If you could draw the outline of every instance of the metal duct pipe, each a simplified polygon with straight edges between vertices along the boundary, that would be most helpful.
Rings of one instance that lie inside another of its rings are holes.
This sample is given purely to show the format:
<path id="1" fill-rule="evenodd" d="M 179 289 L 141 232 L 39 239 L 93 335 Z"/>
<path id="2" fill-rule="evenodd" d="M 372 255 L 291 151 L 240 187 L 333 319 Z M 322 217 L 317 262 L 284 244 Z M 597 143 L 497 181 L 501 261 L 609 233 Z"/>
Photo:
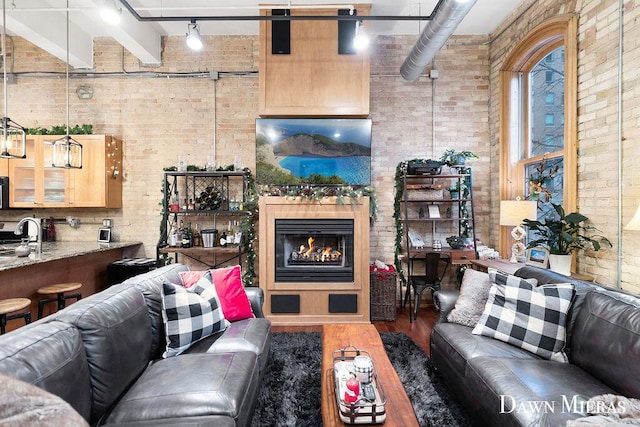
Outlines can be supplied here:
<path id="1" fill-rule="evenodd" d="M 410 81 L 415 81 L 441 48 L 476 2 L 478 0 L 443 0 L 442 4 L 433 18 L 427 24 L 421 33 L 416 43 L 400 68 L 400 73 L 405 80 Z"/>

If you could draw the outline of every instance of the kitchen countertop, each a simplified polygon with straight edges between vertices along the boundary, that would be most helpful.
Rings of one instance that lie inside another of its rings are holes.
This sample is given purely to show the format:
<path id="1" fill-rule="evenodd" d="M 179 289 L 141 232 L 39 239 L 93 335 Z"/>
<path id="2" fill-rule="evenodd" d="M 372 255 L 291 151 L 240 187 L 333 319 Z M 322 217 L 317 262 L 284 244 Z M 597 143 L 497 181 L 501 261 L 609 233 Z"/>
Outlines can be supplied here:
<path id="1" fill-rule="evenodd" d="M 0 271 L 8 270 L 46 262 L 79 256 L 97 252 L 108 251 L 113 249 L 117 249 L 134 246 L 143 244 L 137 240 L 130 242 L 113 242 L 100 244 L 96 242 L 43 242 L 42 247 L 42 254 L 38 257 L 32 252 L 28 257 L 6 256 L 0 256 Z M 3 248 L 15 248 L 20 244 L 7 244 L 5 245 L 0 245 Z"/>

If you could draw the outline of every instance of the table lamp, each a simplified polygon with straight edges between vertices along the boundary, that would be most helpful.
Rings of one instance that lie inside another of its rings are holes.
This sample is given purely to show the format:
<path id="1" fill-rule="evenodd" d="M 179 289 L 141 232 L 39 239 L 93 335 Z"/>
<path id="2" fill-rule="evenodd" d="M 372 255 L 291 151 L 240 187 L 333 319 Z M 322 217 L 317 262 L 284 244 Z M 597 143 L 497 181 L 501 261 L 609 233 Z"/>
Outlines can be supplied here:
<path id="1" fill-rule="evenodd" d="M 524 219 L 536 220 L 537 216 L 537 201 L 521 201 L 519 197 L 515 200 L 504 200 L 500 202 L 500 213 L 499 224 L 502 226 L 514 226 L 511 235 L 514 240 L 511 250 L 511 257 L 510 261 L 514 263 L 523 256 L 526 248 L 522 241 L 526 237 L 526 233 L 522 225 Z"/>

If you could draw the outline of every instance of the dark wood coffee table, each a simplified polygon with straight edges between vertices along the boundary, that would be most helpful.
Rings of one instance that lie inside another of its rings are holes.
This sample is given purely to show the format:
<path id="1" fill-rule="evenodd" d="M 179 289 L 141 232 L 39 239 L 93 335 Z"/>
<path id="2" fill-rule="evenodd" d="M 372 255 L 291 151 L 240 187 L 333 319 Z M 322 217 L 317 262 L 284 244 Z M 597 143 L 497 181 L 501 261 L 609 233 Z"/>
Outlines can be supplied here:
<path id="1" fill-rule="evenodd" d="M 385 425 L 392 426 L 419 426 L 412 405 L 396 372 L 388 358 L 379 334 L 375 327 L 370 324 L 325 324 L 322 331 L 322 374 L 321 389 L 323 426 L 343 426 L 336 403 L 333 375 L 333 352 L 350 345 L 369 352 L 373 360 L 377 375 L 386 394 L 387 402 L 385 407 L 386 415 Z"/>

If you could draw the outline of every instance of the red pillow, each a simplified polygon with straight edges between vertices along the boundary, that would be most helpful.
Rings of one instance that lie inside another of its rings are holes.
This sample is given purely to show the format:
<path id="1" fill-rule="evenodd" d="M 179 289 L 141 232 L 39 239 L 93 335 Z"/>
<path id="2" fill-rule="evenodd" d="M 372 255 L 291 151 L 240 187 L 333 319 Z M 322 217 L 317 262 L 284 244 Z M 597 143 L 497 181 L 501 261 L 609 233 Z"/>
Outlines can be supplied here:
<path id="1" fill-rule="evenodd" d="M 203 271 L 183 271 L 178 273 L 182 282 L 182 286 L 185 288 L 189 288 L 199 281 L 203 277 L 207 270 Z"/>
<path id="2" fill-rule="evenodd" d="M 250 302 L 247 296 L 241 280 L 241 271 L 240 264 L 236 266 L 211 270 L 212 280 L 217 292 L 225 318 L 230 321 L 236 321 L 255 317 L 251 308 Z"/>

